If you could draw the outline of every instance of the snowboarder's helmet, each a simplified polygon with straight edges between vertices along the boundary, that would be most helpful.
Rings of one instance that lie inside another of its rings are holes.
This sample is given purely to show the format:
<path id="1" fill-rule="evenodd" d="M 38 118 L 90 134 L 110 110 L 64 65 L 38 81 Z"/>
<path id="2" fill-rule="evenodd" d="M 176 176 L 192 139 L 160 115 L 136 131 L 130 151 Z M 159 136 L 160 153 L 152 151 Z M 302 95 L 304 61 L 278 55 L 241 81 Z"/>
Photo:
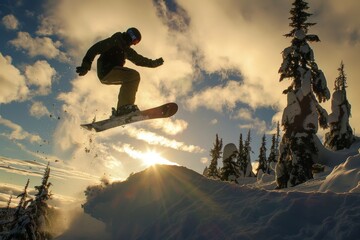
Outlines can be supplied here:
<path id="1" fill-rule="evenodd" d="M 133 27 L 131 28 L 129 28 L 126 32 L 128 36 L 129 36 L 131 40 L 131 44 L 135 45 L 140 42 L 141 38 L 141 34 L 140 34 L 139 30 Z"/>

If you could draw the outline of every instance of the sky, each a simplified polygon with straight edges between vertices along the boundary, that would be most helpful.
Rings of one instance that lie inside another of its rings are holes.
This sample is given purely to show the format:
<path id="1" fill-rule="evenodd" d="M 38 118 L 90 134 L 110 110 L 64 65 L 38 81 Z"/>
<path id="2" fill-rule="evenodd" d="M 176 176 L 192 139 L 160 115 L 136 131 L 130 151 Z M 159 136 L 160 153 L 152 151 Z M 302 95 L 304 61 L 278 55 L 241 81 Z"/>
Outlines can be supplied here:
<path id="1" fill-rule="evenodd" d="M 39 183 L 44 167 L 50 162 L 53 192 L 65 196 L 82 196 L 84 187 L 105 178 L 121 180 L 157 161 L 182 165 L 201 173 L 210 160 L 209 152 L 218 133 L 224 144 L 233 143 L 237 145 L 240 133 L 244 135 L 251 129 L 253 155 L 251 160 L 256 160 L 262 135 L 266 133 L 269 150 L 272 135 L 286 105 L 286 96 L 281 92 L 291 83 L 287 79 L 280 83 L 278 71 L 282 61 L 281 52 L 290 45 L 290 40 L 282 36 L 290 31 L 289 20 L 292 0 L 229 0 L 225 1 L 211 0 L 190 1 L 186 0 L 151 1 L 139 0 L 128 1 L 66 0 L 50 1 L 42 0 L 3 0 L 0 5 L 0 180 L 2 189 L 12 189 L 14 193 L 23 187 L 29 177 L 33 186 Z M 99 133 L 92 133 L 81 128 L 79 124 L 108 117 L 116 104 L 119 87 L 102 85 L 96 77 L 96 59 L 90 72 L 84 77 L 77 76 L 75 70 L 90 46 L 100 40 L 109 37 L 116 32 L 122 32 L 131 27 L 136 27 L 142 32 L 142 41 L 133 48 L 142 55 L 154 59 L 161 57 L 166 61 L 161 67 L 155 69 L 138 67 L 127 61 L 126 66 L 140 71 L 141 81 L 135 102 L 141 110 L 170 102 L 177 102 L 180 111 L 172 118 L 139 123 Z M 308 2 L 312 15 L 308 20 L 318 24 L 310 28 L 309 33 L 318 35 L 321 41 L 310 45 L 314 52 L 316 62 L 325 75 L 331 94 L 340 63 L 344 61 L 348 84 L 347 96 L 352 108 L 350 123 L 354 130 L 360 129 L 359 96 L 356 91 L 359 87 L 360 20 L 358 13 L 360 2 L 353 0 L 320 0 Z M 330 100 L 322 105 L 330 113 Z M 325 131 L 319 131 L 319 138 L 323 137 Z"/>

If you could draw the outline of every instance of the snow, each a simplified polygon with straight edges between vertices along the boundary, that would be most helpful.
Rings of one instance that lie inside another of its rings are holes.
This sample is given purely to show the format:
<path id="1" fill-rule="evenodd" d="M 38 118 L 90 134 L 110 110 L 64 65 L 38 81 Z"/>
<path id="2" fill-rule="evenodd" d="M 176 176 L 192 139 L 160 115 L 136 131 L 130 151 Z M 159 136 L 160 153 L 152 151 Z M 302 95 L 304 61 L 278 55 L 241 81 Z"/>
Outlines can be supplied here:
<path id="1" fill-rule="evenodd" d="M 311 49 L 307 43 L 306 43 L 302 45 L 301 44 L 300 51 L 301 52 L 305 54 L 309 53 L 311 50 Z"/>
<path id="2" fill-rule="evenodd" d="M 87 201 L 84 205 L 84 212 L 94 220 L 91 224 L 104 225 L 99 232 L 93 232 L 90 238 L 86 228 L 79 233 L 80 229 L 76 228 L 77 240 L 87 235 L 86 239 L 239 239 L 296 239 L 359 239 L 360 231 L 360 156 L 358 150 L 360 146 L 360 142 L 356 142 L 351 149 L 337 152 L 333 152 L 323 148 L 319 149 L 320 162 L 327 165 L 324 172 L 316 174 L 314 179 L 294 187 L 275 191 L 274 175 L 261 174 L 257 178 L 244 178 L 240 184 L 211 180 L 185 167 L 161 165 L 154 166 L 133 175 L 123 182 L 115 182 L 107 186 L 94 186 L 89 188 Z M 60 240 L 71 239 L 69 233 L 75 229 L 71 229 L 59 238 Z"/>
<path id="3" fill-rule="evenodd" d="M 238 152 L 236 145 L 232 143 L 231 143 L 224 145 L 223 155 L 223 159 L 226 159 L 230 157 L 234 154 Z"/>
<path id="4" fill-rule="evenodd" d="M 310 114 L 307 115 L 305 119 L 303 124 L 303 128 L 306 130 L 314 130 L 316 133 L 318 130 L 318 121 L 319 115 L 316 109 L 315 103 L 314 102 L 310 102 L 310 106 L 311 110 Z"/>
<path id="5" fill-rule="evenodd" d="M 301 29 L 297 30 L 294 34 L 294 37 L 300 40 L 303 40 L 306 36 L 305 32 L 302 30 Z"/>
<path id="6" fill-rule="evenodd" d="M 301 113 L 301 109 L 295 93 L 291 91 L 287 93 L 287 101 L 288 103 L 286 108 L 284 109 L 283 113 L 282 122 L 283 120 L 282 124 L 283 126 L 286 122 L 287 124 L 291 124 L 294 122 L 295 116 L 299 115 Z"/>
<path id="7" fill-rule="evenodd" d="M 327 176 L 325 180 L 320 187 L 319 191 L 323 192 L 326 191 L 330 191 L 343 193 L 350 192 L 356 192 L 360 193 L 359 185 L 360 181 L 360 156 L 358 153 L 356 156 L 352 156 L 347 159 L 345 163 L 339 165 L 334 168 L 330 175 Z"/>
<path id="8" fill-rule="evenodd" d="M 332 97 L 332 101 L 331 106 L 332 112 L 329 116 L 329 123 L 335 123 L 339 121 L 341 122 L 340 129 L 340 134 L 345 134 L 347 131 L 347 121 L 349 118 L 348 114 L 348 110 L 345 104 L 346 99 L 345 96 L 344 91 L 340 90 L 334 91 Z M 343 114 L 343 115 L 341 119 L 340 118 L 340 113 L 342 110 Z"/>

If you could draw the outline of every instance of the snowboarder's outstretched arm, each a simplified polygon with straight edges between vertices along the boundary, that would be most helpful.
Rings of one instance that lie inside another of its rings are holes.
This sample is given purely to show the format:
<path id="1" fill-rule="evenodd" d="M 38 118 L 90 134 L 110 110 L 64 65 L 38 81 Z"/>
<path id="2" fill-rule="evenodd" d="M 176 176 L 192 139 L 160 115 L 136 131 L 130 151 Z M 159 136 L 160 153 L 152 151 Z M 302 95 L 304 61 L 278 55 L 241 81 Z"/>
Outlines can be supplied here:
<path id="1" fill-rule="evenodd" d="M 130 48 L 129 47 L 126 51 L 126 58 L 138 66 L 154 68 L 162 65 L 164 62 L 163 58 L 159 58 L 154 60 L 147 58 L 137 53 L 134 49 Z"/>

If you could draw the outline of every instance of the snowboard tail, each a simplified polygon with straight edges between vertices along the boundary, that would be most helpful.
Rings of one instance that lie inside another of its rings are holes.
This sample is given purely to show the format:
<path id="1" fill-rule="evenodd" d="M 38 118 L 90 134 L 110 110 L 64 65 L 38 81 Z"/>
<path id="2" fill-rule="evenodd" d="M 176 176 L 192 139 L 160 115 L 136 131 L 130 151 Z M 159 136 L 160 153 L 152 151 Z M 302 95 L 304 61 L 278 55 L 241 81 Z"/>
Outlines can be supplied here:
<path id="1" fill-rule="evenodd" d="M 80 126 L 90 131 L 95 130 L 96 132 L 100 132 L 109 129 L 120 126 L 122 126 L 136 122 L 153 119 L 162 118 L 167 118 L 172 116 L 176 113 L 178 109 L 178 105 L 175 103 L 169 103 L 153 108 L 145 110 L 138 112 L 131 113 L 123 116 L 114 117 L 107 119 L 87 124 L 83 124 Z"/>

